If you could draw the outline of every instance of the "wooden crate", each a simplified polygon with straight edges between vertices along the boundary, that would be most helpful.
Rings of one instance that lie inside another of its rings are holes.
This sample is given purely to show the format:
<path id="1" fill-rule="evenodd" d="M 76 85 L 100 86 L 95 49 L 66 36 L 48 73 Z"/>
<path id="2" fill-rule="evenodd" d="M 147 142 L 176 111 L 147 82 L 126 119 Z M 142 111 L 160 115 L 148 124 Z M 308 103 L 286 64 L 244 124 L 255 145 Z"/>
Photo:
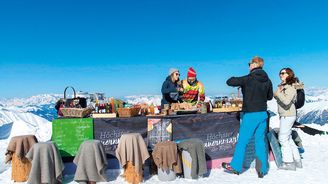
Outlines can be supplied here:
<path id="1" fill-rule="evenodd" d="M 140 110 L 140 108 L 137 108 L 133 107 L 131 108 L 119 108 L 117 109 L 119 117 L 133 117 L 138 115 Z"/>
<path id="2" fill-rule="evenodd" d="M 117 116 L 117 114 L 115 113 L 95 113 L 90 115 L 92 116 L 90 117 L 95 118 L 116 118 Z"/>
<path id="3" fill-rule="evenodd" d="M 215 108 L 214 107 L 213 112 L 237 112 L 241 111 L 241 108 L 239 107 L 228 107 L 224 108 Z"/>

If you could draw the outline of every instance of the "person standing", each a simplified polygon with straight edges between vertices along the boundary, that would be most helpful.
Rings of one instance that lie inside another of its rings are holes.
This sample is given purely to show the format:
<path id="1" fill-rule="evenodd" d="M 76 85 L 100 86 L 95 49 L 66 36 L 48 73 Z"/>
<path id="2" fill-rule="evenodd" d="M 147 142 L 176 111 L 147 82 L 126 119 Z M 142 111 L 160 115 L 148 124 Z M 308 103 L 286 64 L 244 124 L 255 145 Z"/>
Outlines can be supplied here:
<path id="1" fill-rule="evenodd" d="M 183 88 L 179 86 L 179 83 L 178 85 L 180 78 L 179 80 L 180 75 L 179 70 L 175 68 L 170 68 L 169 70 L 169 74 L 166 78 L 162 85 L 161 92 L 162 92 L 161 109 L 164 109 L 164 104 L 166 104 L 177 103 L 180 99 L 180 92 L 184 91 L 183 90 Z"/>
<path id="2" fill-rule="evenodd" d="M 204 102 L 205 98 L 205 92 L 203 83 L 197 80 L 196 76 L 196 72 L 191 66 L 188 70 L 187 77 L 188 78 L 182 81 L 183 91 L 182 100 L 185 102 L 190 103 L 193 105 L 200 105 L 201 102 Z"/>
<path id="3" fill-rule="evenodd" d="M 296 109 L 295 105 L 297 94 L 297 92 L 294 86 L 298 82 L 292 69 L 288 68 L 284 68 L 279 71 L 279 76 L 281 80 L 281 83 L 278 88 L 274 94 L 274 97 L 277 101 L 278 107 L 278 111 L 280 118 L 280 127 L 278 137 L 279 142 L 281 146 L 282 155 L 283 163 L 279 169 L 290 170 L 296 170 L 296 168 L 302 168 L 302 164 L 300 155 L 297 147 L 295 143 L 292 138 L 292 127 L 296 120 Z"/>
<path id="4" fill-rule="evenodd" d="M 228 86 L 241 87 L 243 95 L 242 122 L 240 128 L 238 140 L 235 149 L 232 161 L 229 163 L 222 162 L 222 167 L 235 174 L 240 174 L 242 171 L 246 147 L 252 137 L 255 136 L 255 144 L 256 156 L 260 166 L 261 166 L 260 171 L 258 171 L 258 177 L 261 178 L 268 173 L 268 150 L 266 138 L 267 121 L 268 117 L 267 110 L 267 101 L 272 99 L 273 97 L 272 83 L 267 74 L 263 69 L 264 61 L 261 57 L 256 56 L 248 63 L 250 72 L 248 75 L 240 77 L 232 77 L 226 81 Z"/>

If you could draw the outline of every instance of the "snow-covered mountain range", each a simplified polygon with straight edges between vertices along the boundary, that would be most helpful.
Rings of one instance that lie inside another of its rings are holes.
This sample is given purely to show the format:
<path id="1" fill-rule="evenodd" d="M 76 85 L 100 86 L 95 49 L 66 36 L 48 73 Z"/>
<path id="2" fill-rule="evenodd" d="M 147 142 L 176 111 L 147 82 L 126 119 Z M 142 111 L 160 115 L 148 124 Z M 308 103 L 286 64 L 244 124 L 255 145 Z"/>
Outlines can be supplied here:
<path id="1" fill-rule="evenodd" d="M 56 117 L 56 111 L 54 107 L 55 104 L 58 99 L 62 97 L 62 95 L 56 94 L 41 94 L 43 95 L 30 96 L 32 97 L 24 98 L 18 98 L 4 99 L 0 99 L 0 109 L 4 109 L 15 112 L 29 112 L 44 118 L 50 121 Z"/>
<path id="2" fill-rule="evenodd" d="M 11 111 L 22 112 L 29 112 L 42 117 L 50 121 L 57 117 L 55 108 L 54 107 L 57 100 L 63 96 L 59 94 L 44 94 L 25 98 L 0 99 L 0 109 L 6 109 Z M 305 90 L 306 96 L 306 102 L 303 108 L 298 110 L 298 121 L 303 124 L 308 124 L 313 123 L 321 125 L 328 124 L 328 88 L 309 88 Z M 126 96 L 121 99 L 125 101 L 132 104 L 143 103 L 158 105 L 160 105 L 161 99 L 161 95 L 136 95 L 132 96 Z M 274 113 L 276 107 L 274 104 L 269 102 L 269 107 Z M 214 98 L 214 96 L 208 96 L 206 100 L 210 100 Z"/>
<path id="3" fill-rule="evenodd" d="M 306 89 L 305 94 L 306 92 L 306 102 L 304 106 L 298 111 L 298 121 L 304 124 L 312 123 L 321 125 L 326 124 L 328 124 L 328 89 L 326 88 L 308 88 L 310 89 Z"/>

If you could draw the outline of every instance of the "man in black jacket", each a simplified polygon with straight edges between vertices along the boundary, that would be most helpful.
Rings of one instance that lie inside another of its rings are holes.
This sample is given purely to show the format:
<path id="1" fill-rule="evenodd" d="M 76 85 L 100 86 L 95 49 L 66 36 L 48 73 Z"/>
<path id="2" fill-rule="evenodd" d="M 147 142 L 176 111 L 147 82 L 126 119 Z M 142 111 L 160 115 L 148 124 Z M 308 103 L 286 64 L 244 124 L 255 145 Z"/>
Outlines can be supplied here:
<path id="1" fill-rule="evenodd" d="M 231 163 L 223 163 L 222 167 L 238 175 L 242 170 L 246 147 L 252 137 L 255 136 L 255 146 L 257 159 L 260 163 L 261 167 L 260 171 L 258 171 L 258 176 L 262 178 L 268 171 L 268 152 L 266 142 L 266 137 L 267 121 L 268 117 L 267 112 L 267 101 L 272 99 L 273 97 L 272 83 L 267 74 L 263 69 L 264 62 L 262 58 L 258 57 L 254 57 L 249 64 L 250 73 L 248 75 L 241 77 L 233 77 L 226 81 L 228 86 L 242 87 L 243 99 L 243 112 L 242 121 L 240 129 L 238 141 L 236 145 L 234 155 Z"/>

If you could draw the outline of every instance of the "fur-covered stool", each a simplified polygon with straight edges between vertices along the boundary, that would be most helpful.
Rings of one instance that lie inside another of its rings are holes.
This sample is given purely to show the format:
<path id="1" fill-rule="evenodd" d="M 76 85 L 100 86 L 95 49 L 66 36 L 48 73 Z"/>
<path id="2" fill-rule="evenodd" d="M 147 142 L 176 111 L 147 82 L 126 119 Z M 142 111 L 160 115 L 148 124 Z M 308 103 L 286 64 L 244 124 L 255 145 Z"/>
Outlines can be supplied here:
<path id="1" fill-rule="evenodd" d="M 36 137 L 33 135 L 25 135 L 21 136 L 18 136 L 12 137 L 7 148 L 6 159 L 5 163 L 7 163 L 12 160 L 12 179 L 16 182 L 25 182 L 29 179 L 28 178 L 31 168 L 31 163 L 25 156 L 31 148 L 37 141 Z"/>
<path id="2" fill-rule="evenodd" d="M 146 160 L 150 157 L 144 140 L 140 134 L 138 133 L 129 133 L 127 134 L 123 134 L 120 139 L 118 146 L 116 150 L 116 156 L 118 159 L 121 165 L 124 169 L 124 174 L 125 180 L 129 183 L 140 183 L 143 179 L 143 164 L 144 166 Z"/>

